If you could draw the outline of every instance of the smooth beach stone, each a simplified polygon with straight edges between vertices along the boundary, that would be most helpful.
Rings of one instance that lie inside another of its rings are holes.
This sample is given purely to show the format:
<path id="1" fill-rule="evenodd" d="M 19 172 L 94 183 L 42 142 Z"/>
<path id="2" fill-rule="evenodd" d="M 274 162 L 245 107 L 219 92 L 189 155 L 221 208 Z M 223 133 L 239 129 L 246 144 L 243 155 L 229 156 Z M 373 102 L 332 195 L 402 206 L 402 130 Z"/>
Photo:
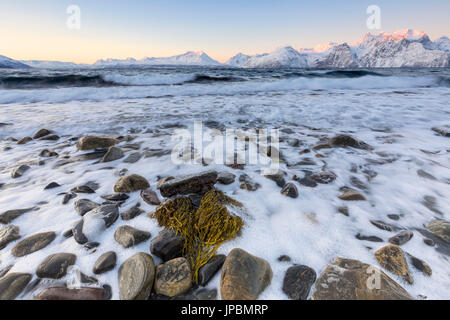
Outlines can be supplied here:
<path id="1" fill-rule="evenodd" d="M 390 240 L 387 240 L 391 243 L 399 246 L 404 244 L 407 242 L 413 237 L 414 233 L 410 231 L 403 230 L 396 235 L 388 239 Z"/>
<path id="2" fill-rule="evenodd" d="M 210 259 L 207 263 L 199 269 L 198 274 L 198 284 L 201 286 L 206 286 L 208 283 L 222 267 L 225 261 L 226 257 L 225 255 L 215 255 L 214 257 Z"/>
<path id="3" fill-rule="evenodd" d="M 108 148 L 112 146 L 113 146 L 119 142 L 118 140 L 107 137 L 99 136 L 86 136 L 79 139 L 77 144 L 77 148 L 84 151 L 86 150 L 90 150 L 104 148 Z"/>
<path id="4" fill-rule="evenodd" d="M 277 184 L 278 187 L 282 188 L 284 187 L 286 183 L 285 178 L 285 174 L 283 171 L 279 170 L 273 173 L 267 174 L 266 174 L 263 176 L 273 181 Z"/>
<path id="5" fill-rule="evenodd" d="M 38 267 L 36 273 L 39 278 L 44 278 L 59 279 L 65 276 L 69 267 L 75 264 L 76 258 L 75 254 L 65 253 L 56 253 L 58 254 L 53 254 L 44 259 Z"/>
<path id="6" fill-rule="evenodd" d="M 39 131 L 34 134 L 33 139 L 39 139 L 45 136 L 47 136 L 53 133 L 49 130 L 44 128 L 45 129 L 40 129 Z"/>
<path id="7" fill-rule="evenodd" d="M 51 135 L 47 135 L 40 138 L 38 140 L 54 141 L 56 141 L 60 139 L 60 137 L 58 135 L 54 134 Z"/>
<path id="8" fill-rule="evenodd" d="M 25 288 L 32 278 L 32 274 L 20 273 L 10 273 L 0 279 L 0 300 L 13 300 L 17 298 Z"/>
<path id="9" fill-rule="evenodd" d="M 361 235 L 359 232 L 355 237 L 359 240 L 363 241 L 378 242 L 383 242 L 383 239 L 380 238 L 376 236 L 369 236 Z"/>
<path id="10" fill-rule="evenodd" d="M 352 147 L 358 149 L 367 150 L 372 150 L 373 148 L 369 145 L 368 144 L 349 135 L 338 135 L 328 140 L 328 145 L 336 146 L 341 147 Z"/>
<path id="11" fill-rule="evenodd" d="M 121 213 L 121 216 L 122 220 L 127 221 L 131 220 L 144 213 L 144 210 L 141 209 L 137 206 L 135 206 L 128 210 Z"/>
<path id="12" fill-rule="evenodd" d="M 9 210 L 4 212 L 0 214 L 0 223 L 3 224 L 8 224 L 22 215 L 31 211 L 39 209 L 36 207 L 31 207 L 29 208 L 23 209 L 19 209 Z"/>
<path id="13" fill-rule="evenodd" d="M 286 272 L 283 282 L 283 291 L 290 299 L 295 300 L 306 300 L 309 294 L 310 290 L 312 286 L 316 280 L 317 276 L 315 271 L 308 266 L 300 265 L 296 265 L 289 268 Z"/>
<path id="14" fill-rule="evenodd" d="M 150 250 L 152 254 L 160 258 L 165 262 L 182 256 L 182 253 L 184 245 L 184 238 L 176 233 L 170 229 L 163 229 L 151 242 Z"/>
<path id="15" fill-rule="evenodd" d="M 104 156 L 101 161 L 103 163 L 115 161 L 120 159 L 124 157 L 124 153 L 122 149 L 118 147 L 113 146 L 109 148 L 107 152 Z"/>
<path id="16" fill-rule="evenodd" d="M 114 239 L 125 248 L 129 248 L 139 244 L 149 239 L 152 235 L 148 232 L 142 231 L 129 226 L 120 226 L 116 231 L 114 235 Z"/>
<path id="17" fill-rule="evenodd" d="M 319 277 L 315 285 L 315 290 L 311 298 L 313 300 L 413 300 L 406 290 L 398 284 L 377 267 L 355 260 L 343 258 L 336 258 L 332 264 L 328 265 Z M 374 275 L 378 275 L 380 280 L 378 289 L 373 281 Z"/>
<path id="18" fill-rule="evenodd" d="M 104 288 L 85 287 L 79 288 L 55 287 L 44 289 L 34 300 L 44 300 L 67 301 L 74 301 L 107 300 L 108 294 L 106 293 Z"/>
<path id="19" fill-rule="evenodd" d="M 129 199 L 129 197 L 127 194 L 123 193 L 113 193 L 115 194 L 105 195 L 101 196 L 101 198 L 105 199 L 105 200 L 118 202 L 125 201 Z"/>
<path id="20" fill-rule="evenodd" d="M 433 220 L 427 225 L 427 229 L 435 235 L 441 239 L 448 243 L 450 243 L 450 223 L 449 221 L 441 220 Z"/>
<path id="21" fill-rule="evenodd" d="M 144 201 L 145 202 L 150 205 L 160 205 L 161 203 L 161 202 L 158 197 L 157 193 L 149 189 L 145 190 L 142 190 L 141 193 L 141 197 Z"/>
<path id="22" fill-rule="evenodd" d="M 376 227 L 381 230 L 389 231 L 390 232 L 399 230 L 399 228 L 391 224 L 389 224 L 379 220 L 370 220 L 370 223 Z"/>
<path id="23" fill-rule="evenodd" d="M 62 185 L 57 184 L 59 183 L 53 182 L 49 184 L 44 188 L 44 190 L 48 190 L 60 187 Z"/>
<path id="24" fill-rule="evenodd" d="M 94 191 L 90 186 L 84 185 L 80 186 L 78 186 L 72 189 L 71 192 L 78 193 L 91 194 L 95 193 L 95 189 Z"/>
<path id="25" fill-rule="evenodd" d="M 93 271 L 94 274 L 102 274 L 111 270 L 115 268 L 117 259 L 116 253 L 112 251 L 105 253 L 99 257 L 94 266 Z"/>
<path id="26" fill-rule="evenodd" d="M 56 237 L 56 232 L 45 232 L 43 233 L 39 233 L 28 237 L 20 241 L 11 249 L 11 253 L 16 257 L 22 257 L 42 249 L 51 243 Z"/>
<path id="27" fill-rule="evenodd" d="M 224 185 L 229 185 L 235 182 L 236 176 L 234 174 L 226 172 L 222 172 L 218 174 L 217 182 Z"/>
<path id="28" fill-rule="evenodd" d="M 273 275 L 272 270 L 268 262 L 260 258 L 253 256 L 241 249 L 233 249 L 227 257 L 223 266 L 220 284 L 221 296 L 223 300 L 257 300 L 258 296 L 270 285 Z"/>
<path id="29" fill-rule="evenodd" d="M 137 162 L 142 158 L 142 154 L 139 152 L 134 152 L 130 154 L 122 161 L 125 163 L 127 163 L 132 164 Z"/>
<path id="30" fill-rule="evenodd" d="M 65 193 L 62 202 L 63 205 L 67 204 L 70 200 L 76 198 L 77 196 L 77 194 L 73 193 Z"/>
<path id="31" fill-rule="evenodd" d="M 17 167 L 12 171 L 11 176 L 13 178 L 17 178 L 22 177 L 25 172 L 31 168 L 27 165 L 21 165 Z"/>
<path id="32" fill-rule="evenodd" d="M 49 149 L 45 149 L 41 151 L 39 155 L 41 157 L 45 157 L 47 158 L 59 156 L 57 155 L 59 154 L 53 151 L 47 150 Z"/>
<path id="33" fill-rule="evenodd" d="M 149 297 L 152 290 L 155 277 L 155 267 L 153 259 L 150 255 L 143 253 L 137 253 L 123 263 L 119 270 L 119 277 L 120 299 L 123 300 L 145 300 Z"/>
<path id="34" fill-rule="evenodd" d="M 432 130 L 438 134 L 445 137 L 450 137 L 450 126 L 448 125 L 444 126 L 438 127 L 433 127 Z"/>
<path id="35" fill-rule="evenodd" d="M 20 239 L 19 228 L 19 227 L 11 225 L 7 226 L 7 227 L 0 229 L 0 250 L 4 248 L 10 243 L 16 240 Z"/>
<path id="36" fill-rule="evenodd" d="M 185 258 L 176 258 L 165 263 L 157 266 L 156 270 L 155 281 L 155 293 L 163 295 L 170 297 L 174 297 L 186 293 L 191 289 L 192 285 L 192 276 L 189 264 Z"/>
<path id="37" fill-rule="evenodd" d="M 298 198 L 299 194 L 298 190 L 295 184 L 293 183 L 287 183 L 281 191 L 282 194 L 287 196 L 291 198 Z"/>
<path id="38" fill-rule="evenodd" d="M 346 189 L 343 194 L 339 196 L 339 199 L 346 201 L 363 201 L 367 200 L 362 194 L 355 190 L 350 189 Z"/>
<path id="39" fill-rule="evenodd" d="M 336 179 L 337 178 L 335 174 L 331 172 L 321 172 L 319 173 L 315 173 L 308 176 L 308 179 L 312 180 L 317 183 L 322 184 L 328 184 L 334 182 Z"/>
<path id="40" fill-rule="evenodd" d="M 432 270 L 430 266 L 424 261 L 416 257 L 409 254 L 407 254 L 410 264 L 414 266 L 413 267 L 421 272 L 425 275 L 427 276 L 431 276 L 432 274 Z"/>
<path id="41" fill-rule="evenodd" d="M 212 189 L 215 183 L 217 182 L 218 174 L 216 171 L 208 171 L 202 173 L 185 176 L 173 179 L 161 184 L 160 189 L 162 196 L 167 198 L 178 194 L 182 195 L 193 194 L 201 194 L 206 192 Z"/>
<path id="42" fill-rule="evenodd" d="M 132 175 L 127 175 L 120 178 L 116 183 L 114 187 L 114 192 L 121 193 L 126 193 L 138 191 L 147 189 L 151 186 L 150 185 L 147 180 L 143 177 L 135 174 L 130 174 Z"/>
<path id="43" fill-rule="evenodd" d="M 23 145 L 33 140 L 31 137 L 25 137 L 16 142 L 17 145 Z"/>
<path id="44" fill-rule="evenodd" d="M 74 207 L 76 212 L 81 216 L 83 216 L 90 211 L 95 209 L 99 207 L 101 205 L 99 204 L 87 199 L 79 199 L 74 202 Z"/>
<path id="45" fill-rule="evenodd" d="M 409 270 L 405 255 L 403 251 L 399 246 L 391 244 L 382 248 L 375 252 L 375 256 L 380 265 L 387 270 L 392 273 L 402 277 L 410 284 L 413 284 L 414 281 Z"/>

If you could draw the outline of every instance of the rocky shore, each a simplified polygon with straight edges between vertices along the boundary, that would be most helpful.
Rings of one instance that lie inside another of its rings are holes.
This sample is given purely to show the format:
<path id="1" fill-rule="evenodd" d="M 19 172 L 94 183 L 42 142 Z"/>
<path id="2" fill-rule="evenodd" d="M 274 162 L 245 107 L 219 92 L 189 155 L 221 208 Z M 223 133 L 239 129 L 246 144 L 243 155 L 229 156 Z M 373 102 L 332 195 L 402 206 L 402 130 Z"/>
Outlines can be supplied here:
<path id="1" fill-rule="evenodd" d="M 425 299 L 428 293 L 418 294 L 432 278 L 438 283 L 448 275 L 448 258 L 450 254 L 450 225 L 445 198 L 427 193 L 419 195 L 422 203 L 420 218 L 416 224 L 406 217 L 409 213 L 386 205 L 384 216 L 365 215 L 363 210 L 383 206 L 383 198 L 372 188 L 396 177 L 378 169 L 405 160 L 402 154 L 384 151 L 350 134 L 309 128 L 305 130 L 305 141 L 286 128 L 281 138 L 281 167 L 277 172 L 263 176 L 256 167 L 215 165 L 177 166 L 177 171 L 155 174 L 156 170 L 170 161 L 170 148 L 152 148 L 141 141 L 146 132 L 131 132 L 122 136 L 104 135 L 60 136 L 51 130 L 40 129 L 31 137 L 8 137 L 1 142 L 2 153 L 14 153 L 19 147 L 23 158 L 0 167 L 0 204 L 7 210 L 0 209 L 0 300 L 25 299 L 48 300 L 145 300 L 150 299 L 223 300 L 254 300 L 274 297 L 265 295 L 273 287 L 283 294 L 279 298 L 296 300 Z M 257 212 L 262 197 L 273 200 L 271 223 L 259 230 Z M 448 176 L 435 176 L 423 169 L 411 173 L 415 178 L 442 185 L 443 194 L 449 187 Z M 290 236 L 275 233 L 288 228 L 290 223 L 293 233 L 309 232 L 304 243 L 286 243 L 285 252 L 281 241 Z M 391 145 L 403 137 L 387 132 L 374 132 L 381 144 Z M 259 239 L 272 238 L 275 246 L 253 252 Z M 450 132 L 447 126 L 429 129 L 441 139 L 448 139 Z M 333 165 L 345 157 L 349 168 L 345 171 Z M 328 197 L 320 202 L 311 198 L 311 192 Z M 287 214 L 282 217 L 276 217 L 277 205 Z M 301 254 L 312 249 L 311 242 L 317 242 L 312 254 Z M 417 278 L 421 285 L 411 292 Z M 418 192 L 427 191 L 427 187 L 417 187 Z M 334 236 L 333 244 L 329 244 L 328 237 Z M 422 150 L 424 156 L 434 151 Z M 356 157 L 365 161 L 353 163 Z M 434 258 L 429 262 L 423 255 Z"/>

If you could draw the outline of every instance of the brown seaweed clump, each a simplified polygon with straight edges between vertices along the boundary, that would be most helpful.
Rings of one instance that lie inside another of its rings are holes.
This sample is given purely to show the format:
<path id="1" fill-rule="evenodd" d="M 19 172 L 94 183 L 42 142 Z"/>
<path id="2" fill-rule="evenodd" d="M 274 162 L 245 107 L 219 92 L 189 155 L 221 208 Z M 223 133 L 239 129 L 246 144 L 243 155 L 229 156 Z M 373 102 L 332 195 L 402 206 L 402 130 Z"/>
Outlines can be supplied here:
<path id="1" fill-rule="evenodd" d="M 242 204 L 226 195 L 220 191 L 213 189 L 204 194 L 197 211 L 188 197 L 180 197 L 166 202 L 158 207 L 151 217 L 156 218 L 160 226 L 170 228 L 185 239 L 183 253 L 189 262 L 193 276 L 193 280 L 196 284 L 198 280 L 198 271 L 203 266 L 215 255 L 218 248 L 225 242 L 234 238 L 239 232 L 243 226 L 243 222 L 242 218 L 230 212 L 228 208 L 242 208 Z"/>

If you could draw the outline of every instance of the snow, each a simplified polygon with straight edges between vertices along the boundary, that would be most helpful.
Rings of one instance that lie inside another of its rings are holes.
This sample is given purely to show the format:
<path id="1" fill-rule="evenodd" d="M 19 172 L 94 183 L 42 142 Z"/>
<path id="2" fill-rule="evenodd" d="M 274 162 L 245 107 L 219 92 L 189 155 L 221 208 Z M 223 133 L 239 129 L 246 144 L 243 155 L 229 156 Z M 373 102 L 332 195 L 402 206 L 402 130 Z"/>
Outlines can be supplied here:
<path id="1" fill-rule="evenodd" d="M 0 68 L 14 69 L 19 68 L 17 69 L 24 68 L 30 68 L 29 66 L 24 64 L 20 62 L 7 57 L 2 55 L 0 55 Z"/>
<path id="2" fill-rule="evenodd" d="M 244 67 L 251 68 L 304 68 L 308 66 L 307 60 L 304 54 L 301 54 L 290 46 L 286 46 L 278 49 L 270 54 L 261 56 L 256 56 L 249 59 L 244 65 Z"/>

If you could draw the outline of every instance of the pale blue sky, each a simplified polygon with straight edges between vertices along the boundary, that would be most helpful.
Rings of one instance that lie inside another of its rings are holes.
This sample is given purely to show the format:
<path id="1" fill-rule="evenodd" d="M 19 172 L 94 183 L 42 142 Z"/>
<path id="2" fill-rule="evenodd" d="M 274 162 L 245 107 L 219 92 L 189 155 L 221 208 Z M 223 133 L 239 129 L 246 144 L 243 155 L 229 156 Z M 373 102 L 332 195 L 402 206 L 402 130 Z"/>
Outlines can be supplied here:
<path id="1" fill-rule="evenodd" d="M 230 0 L 226 1 L 202 0 L 130 0 L 126 1 L 116 0 L 0 0 L 0 53 L 16 59 L 47 59 L 90 63 L 101 58 L 115 58 L 176 55 L 189 50 L 199 51 L 203 50 L 213 58 L 223 61 L 238 52 L 251 54 L 269 52 L 280 46 L 291 45 L 295 48 L 307 48 L 322 43 L 333 42 L 356 41 L 369 31 L 366 26 L 367 15 L 366 10 L 369 5 L 375 4 L 381 7 L 382 30 L 388 32 L 400 29 L 412 28 L 424 31 L 433 39 L 445 35 L 450 36 L 450 1 L 446 0 L 399 0 L 393 1 L 367 0 L 315 0 L 311 1 L 289 0 Z M 66 10 L 71 3 L 81 7 L 81 31 L 69 30 L 66 26 L 67 15 Z"/>

